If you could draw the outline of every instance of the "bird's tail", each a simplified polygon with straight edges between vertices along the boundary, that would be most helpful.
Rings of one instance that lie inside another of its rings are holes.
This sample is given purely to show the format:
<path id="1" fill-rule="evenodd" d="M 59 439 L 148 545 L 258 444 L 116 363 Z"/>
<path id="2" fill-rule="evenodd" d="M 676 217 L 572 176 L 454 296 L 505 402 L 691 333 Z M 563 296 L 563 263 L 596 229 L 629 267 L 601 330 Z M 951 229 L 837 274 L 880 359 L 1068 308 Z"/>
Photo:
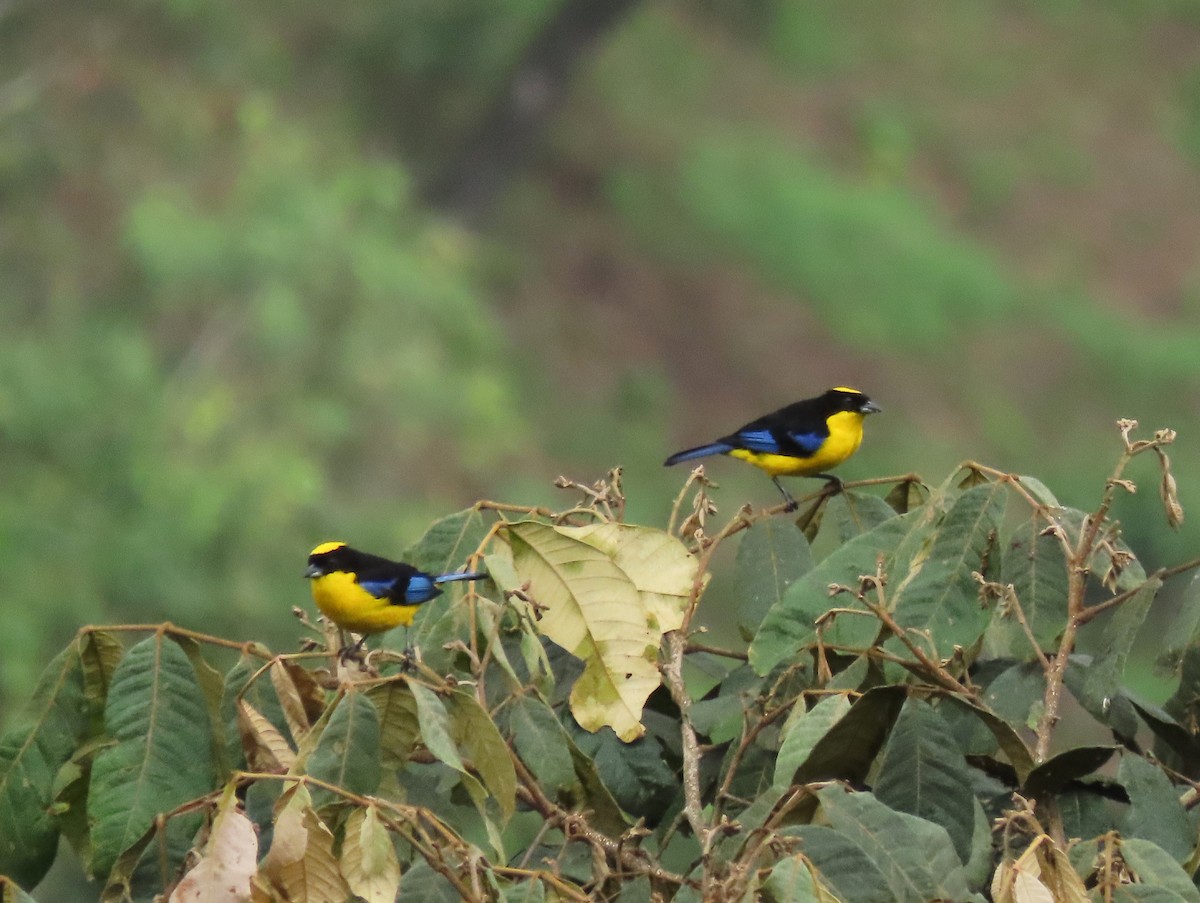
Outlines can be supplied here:
<path id="1" fill-rule="evenodd" d="M 670 466 L 681 462 L 728 452 L 732 450 L 733 446 L 722 442 L 717 442 L 678 452 L 666 459 L 663 466 Z"/>
<path id="2" fill-rule="evenodd" d="M 458 581 L 484 579 L 488 576 L 486 572 L 468 572 L 464 573 L 456 573 L 440 575 L 434 578 L 434 583 L 439 584 Z"/>

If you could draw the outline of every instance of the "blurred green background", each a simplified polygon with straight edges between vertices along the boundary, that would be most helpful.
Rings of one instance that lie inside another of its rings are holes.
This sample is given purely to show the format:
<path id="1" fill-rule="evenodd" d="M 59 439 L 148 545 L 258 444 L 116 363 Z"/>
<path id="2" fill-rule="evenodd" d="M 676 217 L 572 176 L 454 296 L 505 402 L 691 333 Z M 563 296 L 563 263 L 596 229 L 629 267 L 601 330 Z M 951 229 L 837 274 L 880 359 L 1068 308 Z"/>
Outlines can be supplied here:
<path id="1" fill-rule="evenodd" d="M 1179 429 L 1175 460 L 1184 506 L 1200 502 L 1200 397 L 1200 4 L 1194 0 L 956 0 L 952 2 L 456 0 L 236 3 L 231 0 L 13 0 L 0 6 L 0 677 L 0 709 L 25 696 L 48 655 L 86 622 L 163 621 L 290 649 L 298 632 L 289 607 L 308 604 L 302 561 L 315 542 L 336 537 L 387 555 L 412 542 L 431 519 L 482 498 L 568 505 L 550 483 L 559 472 L 589 480 L 623 464 L 632 520 L 661 524 L 686 471 L 660 468 L 670 450 L 707 440 L 773 408 L 843 382 L 863 388 L 885 408 L 843 476 L 850 479 L 916 470 L 934 481 L 967 457 L 1043 478 L 1067 504 L 1091 506 L 1117 452 L 1116 417 Z M 1163 528 L 1151 462 L 1142 462 L 1142 492 L 1117 510 L 1149 568 L 1198 546 L 1200 511 L 1178 535 Z M 767 479 L 735 461 L 712 464 L 724 511 L 778 500 Z"/>

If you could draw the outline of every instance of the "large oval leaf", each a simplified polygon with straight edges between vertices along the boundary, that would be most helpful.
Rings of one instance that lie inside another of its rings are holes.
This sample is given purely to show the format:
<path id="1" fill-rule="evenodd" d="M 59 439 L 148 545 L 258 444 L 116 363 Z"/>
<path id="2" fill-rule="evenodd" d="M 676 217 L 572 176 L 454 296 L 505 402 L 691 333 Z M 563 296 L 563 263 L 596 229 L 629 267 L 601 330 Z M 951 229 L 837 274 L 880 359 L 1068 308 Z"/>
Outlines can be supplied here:
<path id="1" fill-rule="evenodd" d="M 505 533 L 513 551 L 514 566 L 521 578 L 530 582 L 532 595 L 543 608 L 538 631 L 584 662 L 586 667 L 571 691 L 570 704 L 577 721 L 590 732 L 608 724 L 623 740 L 630 741 L 645 732 L 640 720 L 643 703 L 660 682 L 656 662 L 661 633 L 650 626 L 650 613 L 635 584 L 607 553 L 571 535 L 568 529 L 535 522 L 521 522 L 507 526 Z"/>
<path id="2" fill-rule="evenodd" d="M 109 693 L 104 722 L 113 742 L 96 756 L 88 800 L 88 813 L 92 824 L 93 872 L 101 877 L 111 870 L 119 855 L 143 836 L 158 814 L 168 812 L 185 802 L 210 792 L 217 778 L 207 700 L 188 657 L 177 644 L 161 633 L 134 645 L 118 666 Z"/>

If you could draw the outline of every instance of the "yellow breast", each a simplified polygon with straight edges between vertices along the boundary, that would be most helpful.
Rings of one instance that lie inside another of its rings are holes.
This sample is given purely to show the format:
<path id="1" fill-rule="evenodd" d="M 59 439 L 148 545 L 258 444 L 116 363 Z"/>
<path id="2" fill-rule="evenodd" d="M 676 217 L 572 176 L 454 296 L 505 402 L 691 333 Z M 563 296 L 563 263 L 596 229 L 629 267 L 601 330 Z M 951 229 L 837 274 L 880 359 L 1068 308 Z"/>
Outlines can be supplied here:
<path id="1" fill-rule="evenodd" d="M 311 580 L 314 601 L 321 612 L 340 627 L 357 633 L 368 634 L 381 632 L 403 625 L 411 625 L 418 606 L 392 604 L 387 600 L 374 597 L 356 582 L 353 575 L 345 572 L 335 572 Z"/>
<path id="2" fill-rule="evenodd" d="M 728 453 L 732 457 L 751 463 L 773 476 L 803 476 L 824 472 L 842 463 L 858 449 L 862 440 L 864 414 L 857 412 L 843 410 L 826 419 L 831 434 L 816 453 L 808 457 L 794 457 L 736 449 Z"/>

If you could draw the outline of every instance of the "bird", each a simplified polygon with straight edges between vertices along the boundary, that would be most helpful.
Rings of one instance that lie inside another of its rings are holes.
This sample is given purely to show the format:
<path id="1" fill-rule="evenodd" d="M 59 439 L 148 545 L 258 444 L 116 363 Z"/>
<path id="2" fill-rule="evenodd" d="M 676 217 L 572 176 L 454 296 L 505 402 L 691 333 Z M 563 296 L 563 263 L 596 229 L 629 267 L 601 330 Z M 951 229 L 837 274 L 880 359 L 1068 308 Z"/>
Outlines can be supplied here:
<path id="1" fill-rule="evenodd" d="M 879 406 L 858 389 L 839 385 L 818 396 L 796 402 L 752 421 L 714 442 L 675 453 L 666 459 L 664 466 L 714 455 L 723 454 L 751 463 L 767 473 L 784 497 L 788 511 L 795 510 L 798 504 L 779 481 L 778 476 L 808 476 L 825 479 L 832 485 L 840 488 L 842 480 L 826 471 L 842 463 L 860 447 L 863 434 L 863 422 L 866 415 L 882 411 Z"/>
<path id="2" fill-rule="evenodd" d="M 411 565 L 360 551 L 338 540 L 319 544 L 310 552 L 304 576 L 310 580 L 314 602 L 319 610 L 339 627 L 363 635 L 350 651 L 357 652 L 368 635 L 411 624 L 419 607 L 442 593 L 441 585 L 450 582 L 485 579 L 485 572 L 469 572 L 434 575 L 426 573 Z"/>

